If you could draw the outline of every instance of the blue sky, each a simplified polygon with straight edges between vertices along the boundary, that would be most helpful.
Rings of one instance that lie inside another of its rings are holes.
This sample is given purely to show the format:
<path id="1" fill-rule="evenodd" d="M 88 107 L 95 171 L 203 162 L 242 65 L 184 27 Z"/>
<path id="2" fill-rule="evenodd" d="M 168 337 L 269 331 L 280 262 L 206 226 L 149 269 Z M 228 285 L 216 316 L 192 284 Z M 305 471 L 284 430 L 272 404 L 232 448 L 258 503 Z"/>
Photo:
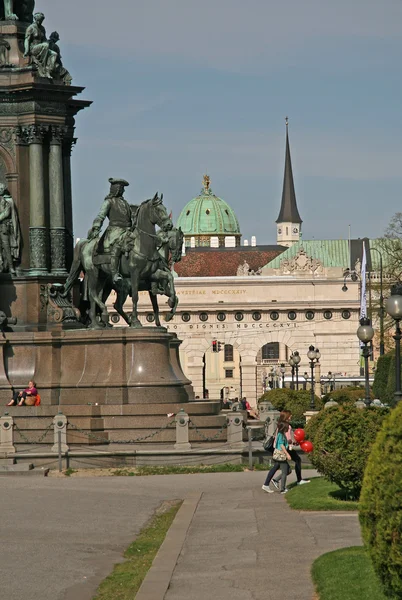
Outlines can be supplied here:
<path id="1" fill-rule="evenodd" d="M 291 147 L 297 197 L 305 239 L 347 237 L 350 223 L 353 237 L 380 236 L 394 213 L 402 210 L 402 119 L 401 112 L 402 0 L 280 0 L 202 0 L 85 0 L 36 0 L 36 9 L 44 11 L 47 31 L 59 30 L 64 63 L 73 76 L 75 85 L 87 86 L 83 96 L 94 104 L 77 117 L 77 145 L 73 152 L 73 181 L 76 236 L 84 237 L 108 190 L 108 177 L 122 177 L 131 182 L 125 197 L 136 204 L 159 191 L 164 193 L 165 203 L 176 219 L 184 205 L 199 192 L 204 172 L 208 170 L 213 191 L 230 203 L 238 216 L 244 239 L 256 235 L 258 244 L 276 243 L 275 225 L 281 197 L 285 144 L 284 116 L 289 115 Z"/>

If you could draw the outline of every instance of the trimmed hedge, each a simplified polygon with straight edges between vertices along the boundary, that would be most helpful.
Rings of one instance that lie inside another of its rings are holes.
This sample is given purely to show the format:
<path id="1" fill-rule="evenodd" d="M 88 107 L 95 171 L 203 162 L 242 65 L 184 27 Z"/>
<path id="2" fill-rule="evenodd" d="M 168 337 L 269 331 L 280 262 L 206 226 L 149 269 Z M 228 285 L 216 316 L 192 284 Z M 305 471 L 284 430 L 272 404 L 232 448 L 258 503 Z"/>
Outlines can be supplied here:
<path id="1" fill-rule="evenodd" d="M 335 400 L 338 404 L 353 403 L 359 400 L 364 400 L 365 396 L 365 389 L 360 387 L 349 387 L 343 388 L 327 394 L 323 397 L 324 404 L 330 400 Z M 375 399 L 371 390 L 370 395 L 371 399 Z"/>
<path id="2" fill-rule="evenodd" d="M 387 388 L 388 380 L 392 359 L 393 352 L 392 354 L 391 352 L 379 357 L 376 365 L 376 369 L 374 378 L 373 389 L 374 398 L 377 398 L 381 400 L 381 402 L 388 402 Z"/>
<path id="3" fill-rule="evenodd" d="M 396 378 L 395 376 L 396 372 L 395 357 L 395 353 L 391 353 L 391 355 L 389 367 L 388 378 L 385 397 L 385 402 L 391 406 L 394 406 L 394 396 L 396 385 Z M 402 356 L 401 358 L 401 376 L 402 374 Z"/>
<path id="4" fill-rule="evenodd" d="M 304 413 L 310 409 L 311 395 L 309 391 L 305 390 L 294 390 L 287 388 L 278 388 L 267 392 L 260 397 L 259 401 L 269 401 L 278 411 L 290 410 L 294 421 L 304 422 Z M 321 409 L 323 405 L 323 401 L 317 396 L 315 396 L 315 403 L 317 410 Z"/>
<path id="5" fill-rule="evenodd" d="M 384 587 L 386 595 L 394 599 L 402 599 L 402 443 L 402 401 L 389 415 L 385 420 L 372 448 L 365 473 L 360 501 L 359 514 L 364 540 L 367 546 L 374 568 Z"/>
<path id="6" fill-rule="evenodd" d="M 312 463 L 317 470 L 329 480 L 345 491 L 350 499 L 358 499 L 362 485 L 364 472 L 372 445 L 385 417 L 388 413 L 388 409 L 379 408 L 359 409 L 353 405 L 345 404 L 325 409 L 311 419 L 306 427 L 306 436 L 314 443 L 314 451 L 310 454 Z"/>

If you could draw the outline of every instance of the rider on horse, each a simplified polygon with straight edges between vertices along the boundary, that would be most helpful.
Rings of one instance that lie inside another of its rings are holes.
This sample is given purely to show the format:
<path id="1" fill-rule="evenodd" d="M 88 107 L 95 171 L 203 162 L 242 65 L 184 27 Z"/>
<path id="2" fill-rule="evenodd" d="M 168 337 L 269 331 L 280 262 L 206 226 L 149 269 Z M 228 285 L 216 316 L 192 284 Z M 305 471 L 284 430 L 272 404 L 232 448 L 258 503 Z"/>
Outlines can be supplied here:
<path id="1" fill-rule="evenodd" d="M 120 259 L 123 252 L 123 245 L 127 233 L 133 230 L 135 226 L 138 207 L 130 204 L 123 198 L 124 188 L 130 184 L 122 179 L 118 179 L 110 178 L 109 181 L 111 185 L 109 194 L 105 199 L 98 215 L 93 222 L 92 228 L 88 231 L 88 240 L 92 240 L 98 236 L 104 221 L 107 216 L 109 219 L 109 224 L 104 233 L 99 243 L 96 254 L 106 254 L 110 255 L 110 266 L 114 284 L 122 279 L 119 270 Z"/>

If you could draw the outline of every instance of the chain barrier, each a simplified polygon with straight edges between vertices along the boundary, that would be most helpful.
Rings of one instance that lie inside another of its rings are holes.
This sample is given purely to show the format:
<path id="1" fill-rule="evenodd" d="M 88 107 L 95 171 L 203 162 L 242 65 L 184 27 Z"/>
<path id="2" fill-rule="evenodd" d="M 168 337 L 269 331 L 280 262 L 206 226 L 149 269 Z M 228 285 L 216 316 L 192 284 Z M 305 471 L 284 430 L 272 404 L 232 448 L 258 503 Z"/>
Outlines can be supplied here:
<path id="1" fill-rule="evenodd" d="M 50 423 L 43 433 L 37 440 L 34 441 L 30 441 L 14 421 L 14 430 L 19 433 L 19 434 L 21 438 L 25 443 L 30 444 L 36 445 L 42 443 L 43 441 L 46 437 L 50 430 L 54 431 L 53 430 L 54 427 L 53 422 Z"/>
<path id="2" fill-rule="evenodd" d="M 175 419 L 170 421 L 159 429 L 154 431 L 149 434 L 144 435 L 134 439 L 126 440 L 109 440 L 92 433 L 79 428 L 79 427 L 68 421 L 67 426 L 93 440 L 98 441 L 103 444 L 129 444 L 138 443 L 150 439 L 154 437 L 159 433 L 171 427 L 176 425 Z"/>
<path id="3" fill-rule="evenodd" d="M 213 436 L 209 437 L 210 436 L 205 436 L 203 432 L 197 428 L 197 426 L 193 423 L 191 419 L 189 419 L 189 424 L 192 428 L 200 437 L 206 441 L 213 441 L 220 437 L 224 430 L 227 429 L 227 423 L 224 423 L 218 432 Z"/>

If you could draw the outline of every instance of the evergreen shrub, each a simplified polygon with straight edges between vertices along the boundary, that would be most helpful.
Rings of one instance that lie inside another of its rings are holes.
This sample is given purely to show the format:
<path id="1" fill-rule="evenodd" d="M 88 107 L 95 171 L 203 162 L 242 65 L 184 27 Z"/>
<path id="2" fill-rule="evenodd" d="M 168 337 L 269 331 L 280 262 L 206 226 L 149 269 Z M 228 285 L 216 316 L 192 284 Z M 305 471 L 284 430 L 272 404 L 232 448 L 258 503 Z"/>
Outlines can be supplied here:
<path id="1" fill-rule="evenodd" d="M 372 447 L 364 477 L 359 509 L 359 514 L 364 540 L 367 546 L 374 568 L 384 587 L 386 595 L 394 600 L 402 598 L 402 401 L 389 415 L 383 422 L 381 429 Z"/>
<path id="2" fill-rule="evenodd" d="M 351 404 L 345 404 L 325 409 L 311 419 L 306 427 L 306 437 L 313 442 L 314 450 L 310 455 L 312 463 L 316 469 L 330 481 L 336 484 L 347 493 L 349 498 L 354 500 L 359 499 L 364 473 L 371 447 L 384 419 L 389 410 L 375 407 L 360 409 Z"/>
<path id="3" fill-rule="evenodd" d="M 391 353 L 389 366 L 387 386 L 386 388 L 385 399 L 384 401 L 391 406 L 394 406 L 394 396 L 396 385 L 396 379 L 395 374 L 396 376 L 395 352 Z M 402 375 L 402 356 L 401 358 L 401 377 Z"/>
<path id="4" fill-rule="evenodd" d="M 278 388 L 267 392 L 259 398 L 259 402 L 264 401 L 269 401 L 273 405 L 275 409 L 280 411 L 285 410 L 291 411 L 293 420 L 298 422 L 299 424 L 305 422 L 304 413 L 310 409 L 311 393 L 306 390 L 294 390 L 287 388 Z M 317 410 L 321 409 L 323 405 L 322 399 L 315 395 L 315 403 Z"/>
<path id="5" fill-rule="evenodd" d="M 390 352 L 379 357 L 377 362 L 373 386 L 373 392 L 374 398 L 377 398 L 381 400 L 381 402 L 388 402 L 387 388 L 388 380 L 392 359 L 393 353 Z"/>
<path id="6" fill-rule="evenodd" d="M 339 404 L 349 403 L 353 403 L 359 400 L 364 400 L 365 396 L 365 389 L 361 387 L 346 387 L 326 394 L 323 398 L 324 404 L 330 400 L 334 400 Z M 374 399 L 373 393 L 370 390 L 370 395 L 371 399 Z"/>

